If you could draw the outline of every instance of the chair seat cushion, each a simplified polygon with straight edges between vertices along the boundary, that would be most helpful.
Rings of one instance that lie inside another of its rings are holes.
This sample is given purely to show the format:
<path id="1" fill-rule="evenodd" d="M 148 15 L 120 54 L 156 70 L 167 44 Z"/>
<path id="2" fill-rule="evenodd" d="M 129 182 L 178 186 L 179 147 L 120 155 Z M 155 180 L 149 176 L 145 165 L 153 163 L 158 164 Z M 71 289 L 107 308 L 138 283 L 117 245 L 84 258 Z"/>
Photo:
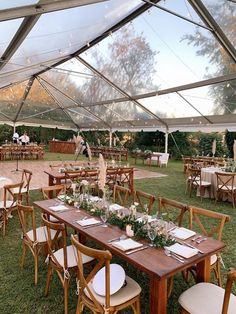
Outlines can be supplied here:
<path id="1" fill-rule="evenodd" d="M 119 290 L 114 294 L 110 296 L 110 304 L 111 306 L 115 306 L 120 305 L 127 302 L 127 301 L 132 299 L 137 296 L 141 293 L 141 289 L 138 283 L 131 278 L 127 276 L 126 275 L 126 279 L 125 279 L 127 284 Z M 99 303 L 103 305 L 105 304 L 105 297 L 99 295 L 95 293 L 94 288 L 93 290 L 92 282 L 89 283 L 89 288 L 90 288 L 94 296 Z M 89 296 L 89 295 L 87 291 L 85 291 L 85 292 L 88 298 Z"/>
<path id="2" fill-rule="evenodd" d="M 236 190 L 236 186 L 231 187 L 233 186 L 226 186 L 218 185 L 218 190 L 227 191 L 225 192 L 229 191 L 233 191 Z"/>
<path id="3" fill-rule="evenodd" d="M 12 207 L 16 207 L 17 205 L 17 203 L 12 201 L 13 200 L 10 200 L 6 201 L 6 207 L 7 209 Z M 3 201 L 0 201 L 0 208 L 5 208 L 4 203 Z"/>
<path id="4" fill-rule="evenodd" d="M 14 194 L 19 194 L 19 188 L 14 188 L 13 191 Z M 26 190 L 28 189 L 23 187 L 21 190 L 21 193 L 27 193 L 28 191 Z"/>
<path id="5" fill-rule="evenodd" d="M 36 237 L 38 242 L 41 243 L 45 242 L 47 241 L 46 234 L 47 236 L 47 231 L 45 225 L 44 227 L 40 227 L 36 228 Z M 33 230 L 31 230 L 27 232 L 27 236 L 29 237 L 31 241 L 34 241 L 33 236 Z M 53 240 L 54 236 L 55 238 L 56 232 L 55 230 L 51 230 L 51 237 Z"/>
<path id="6" fill-rule="evenodd" d="M 180 299 L 179 297 L 179 302 L 183 308 L 187 311 L 192 314 L 222 314 L 222 309 L 224 294 L 225 290 L 219 286 L 209 283 L 200 283 L 193 286 L 181 294 Z M 236 296 L 231 294 L 228 312 L 228 314 L 235 314 L 236 310 Z"/>
<path id="7" fill-rule="evenodd" d="M 213 265 L 217 262 L 217 255 L 215 254 L 213 255 L 212 255 L 210 260 L 210 264 Z"/>
<path id="8" fill-rule="evenodd" d="M 210 186 L 212 184 L 209 182 L 205 181 L 201 181 L 201 186 Z"/>
<path id="9" fill-rule="evenodd" d="M 68 246 L 67 247 L 67 263 L 68 268 L 76 267 L 77 265 L 76 252 L 72 245 Z M 64 268 L 64 255 L 63 248 L 62 248 L 53 253 L 58 263 Z M 88 256 L 83 254 L 82 255 L 82 259 L 83 263 L 87 263 L 93 260 L 94 259 Z M 53 257 L 52 258 L 53 260 Z"/>

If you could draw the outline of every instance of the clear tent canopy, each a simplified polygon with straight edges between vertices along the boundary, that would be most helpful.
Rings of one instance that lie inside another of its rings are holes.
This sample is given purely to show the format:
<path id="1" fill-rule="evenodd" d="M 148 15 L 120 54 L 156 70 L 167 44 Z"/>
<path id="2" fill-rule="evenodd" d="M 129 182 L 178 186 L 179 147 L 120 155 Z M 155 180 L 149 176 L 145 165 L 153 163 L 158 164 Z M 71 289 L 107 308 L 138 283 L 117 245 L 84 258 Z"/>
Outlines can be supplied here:
<path id="1" fill-rule="evenodd" d="M 10 1 L 2 0 L 0 4 L 0 122 L 15 126 L 22 125 L 81 130 L 103 130 L 120 131 L 159 130 L 164 132 L 181 131 L 206 131 L 236 130 L 236 0 L 162 0 L 158 1 L 140 0 L 66 0 L 14 0 Z"/>

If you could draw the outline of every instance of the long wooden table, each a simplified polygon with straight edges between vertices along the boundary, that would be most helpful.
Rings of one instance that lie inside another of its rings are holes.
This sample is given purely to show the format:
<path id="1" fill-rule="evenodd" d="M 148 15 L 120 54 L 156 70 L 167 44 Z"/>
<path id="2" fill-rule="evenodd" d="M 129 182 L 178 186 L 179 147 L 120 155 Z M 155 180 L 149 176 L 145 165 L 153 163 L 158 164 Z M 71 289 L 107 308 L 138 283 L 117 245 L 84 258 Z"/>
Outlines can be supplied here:
<path id="1" fill-rule="evenodd" d="M 191 266 L 196 265 L 197 275 L 197 282 L 206 281 L 206 282 L 210 281 L 210 256 L 223 250 L 225 246 L 222 242 L 210 238 L 198 245 L 198 248 L 202 250 L 205 254 L 199 254 L 188 259 L 183 264 L 165 255 L 163 249 L 150 248 L 128 255 L 108 243 L 109 240 L 125 233 L 118 228 L 119 227 L 109 225 L 104 232 L 104 228 L 100 226 L 94 226 L 86 229 L 77 224 L 74 220 L 79 220 L 88 215 L 88 213 L 82 210 L 78 213 L 74 207 L 67 206 L 69 209 L 63 212 L 54 212 L 49 209 L 49 207 L 55 205 L 55 200 L 49 200 L 37 201 L 33 203 L 43 211 L 52 215 L 77 231 L 83 236 L 87 237 L 99 244 L 106 249 L 110 250 L 112 254 L 120 256 L 123 259 L 149 275 L 150 279 L 150 314 L 167 314 L 167 280 L 175 274 Z M 191 240 L 186 241 L 191 243 Z"/>

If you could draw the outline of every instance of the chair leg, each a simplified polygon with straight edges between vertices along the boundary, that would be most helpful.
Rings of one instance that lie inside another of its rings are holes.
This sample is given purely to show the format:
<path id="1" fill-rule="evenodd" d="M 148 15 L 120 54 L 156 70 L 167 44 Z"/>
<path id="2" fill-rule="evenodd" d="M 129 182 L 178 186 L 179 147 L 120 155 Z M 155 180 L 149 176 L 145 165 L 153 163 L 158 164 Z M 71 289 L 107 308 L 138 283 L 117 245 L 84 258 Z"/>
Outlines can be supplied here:
<path id="1" fill-rule="evenodd" d="M 45 292 L 44 295 L 47 296 L 48 294 L 50 283 L 52 275 L 52 273 L 53 271 L 51 266 L 50 263 L 49 261 L 48 270 L 46 282 Z"/>
<path id="2" fill-rule="evenodd" d="M 217 280 L 218 284 L 218 286 L 222 287 L 222 283 L 221 272 L 221 263 L 219 257 L 218 258 L 218 259 L 216 263 L 216 266 L 214 270 Z"/>
<path id="3" fill-rule="evenodd" d="M 136 314 L 141 314 L 140 303 L 140 299 L 139 296 L 136 302 Z"/>
<path id="4" fill-rule="evenodd" d="M 26 253 L 26 247 L 25 243 L 23 243 L 22 254 L 21 261 L 20 265 L 22 269 L 24 266 L 25 257 Z"/>
<path id="5" fill-rule="evenodd" d="M 36 247 L 34 254 L 35 266 L 35 272 L 34 277 L 35 281 L 35 285 L 37 285 L 38 281 L 38 252 Z"/>
<path id="6" fill-rule="evenodd" d="M 63 286 L 64 288 L 64 314 L 68 314 L 68 294 L 69 280 L 65 278 Z"/>

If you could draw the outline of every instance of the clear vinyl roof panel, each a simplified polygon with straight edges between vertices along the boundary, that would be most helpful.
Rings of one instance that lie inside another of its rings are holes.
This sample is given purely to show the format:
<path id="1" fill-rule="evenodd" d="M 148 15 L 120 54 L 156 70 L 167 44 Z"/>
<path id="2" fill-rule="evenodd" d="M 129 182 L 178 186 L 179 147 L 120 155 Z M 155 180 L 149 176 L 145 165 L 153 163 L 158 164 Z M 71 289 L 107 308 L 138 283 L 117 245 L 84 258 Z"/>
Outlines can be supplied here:
<path id="1" fill-rule="evenodd" d="M 233 60 L 229 58 L 227 66 L 225 66 L 225 56 L 228 54 L 222 54 L 222 48 L 210 31 L 200 27 L 180 18 L 163 11 L 154 7 L 135 19 L 124 28 L 113 34 L 94 47 L 80 56 L 90 63 L 96 68 L 128 93 L 132 95 L 188 84 L 208 78 L 231 73 L 235 71 Z M 205 51 L 204 48 L 205 43 L 210 43 L 210 48 L 219 52 L 215 60 L 211 54 L 212 51 Z M 184 6 L 184 1 L 179 3 Z"/>
<path id="2" fill-rule="evenodd" d="M 203 2 L 206 7 L 220 26 L 226 35 L 234 46 L 236 49 L 236 26 L 235 28 L 236 22 L 236 4 L 234 0 L 234 2 L 229 0 L 203 0 Z"/>
<path id="3" fill-rule="evenodd" d="M 0 3 L 0 10 L 8 9 L 11 8 L 24 6 L 28 5 L 32 5 L 37 3 L 40 1 L 38 0 L 11 0 L 5 1 L 7 0 L 1 0 Z"/>
<path id="4" fill-rule="evenodd" d="M 16 70 L 30 65 L 39 64 L 46 61 L 70 55 L 100 35 L 129 13 L 140 5 L 140 1 L 134 0 L 124 3 L 124 1 L 118 0 L 112 0 L 91 5 L 54 12 L 41 15 L 39 19 L 19 48 L 4 68 L 5 72 Z"/>
<path id="5" fill-rule="evenodd" d="M 84 65 L 75 58 L 73 58 L 65 63 L 53 69 L 42 74 L 40 77 L 44 79 L 48 82 L 53 85 L 58 89 L 69 95 L 74 99 L 80 102 L 89 104 L 95 102 L 118 98 L 124 96 L 116 90 L 110 85 L 97 75 L 90 70 Z"/>
<path id="6" fill-rule="evenodd" d="M 4 23 L 0 23 L 0 35 L 1 33 L 0 42 L 0 56 L 1 56 L 9 44 L 23 20 L 24 19 L 18 19 L 14 20 L 6 21 Z M 1 1 L 0 4 L 1 6 Z"/>

